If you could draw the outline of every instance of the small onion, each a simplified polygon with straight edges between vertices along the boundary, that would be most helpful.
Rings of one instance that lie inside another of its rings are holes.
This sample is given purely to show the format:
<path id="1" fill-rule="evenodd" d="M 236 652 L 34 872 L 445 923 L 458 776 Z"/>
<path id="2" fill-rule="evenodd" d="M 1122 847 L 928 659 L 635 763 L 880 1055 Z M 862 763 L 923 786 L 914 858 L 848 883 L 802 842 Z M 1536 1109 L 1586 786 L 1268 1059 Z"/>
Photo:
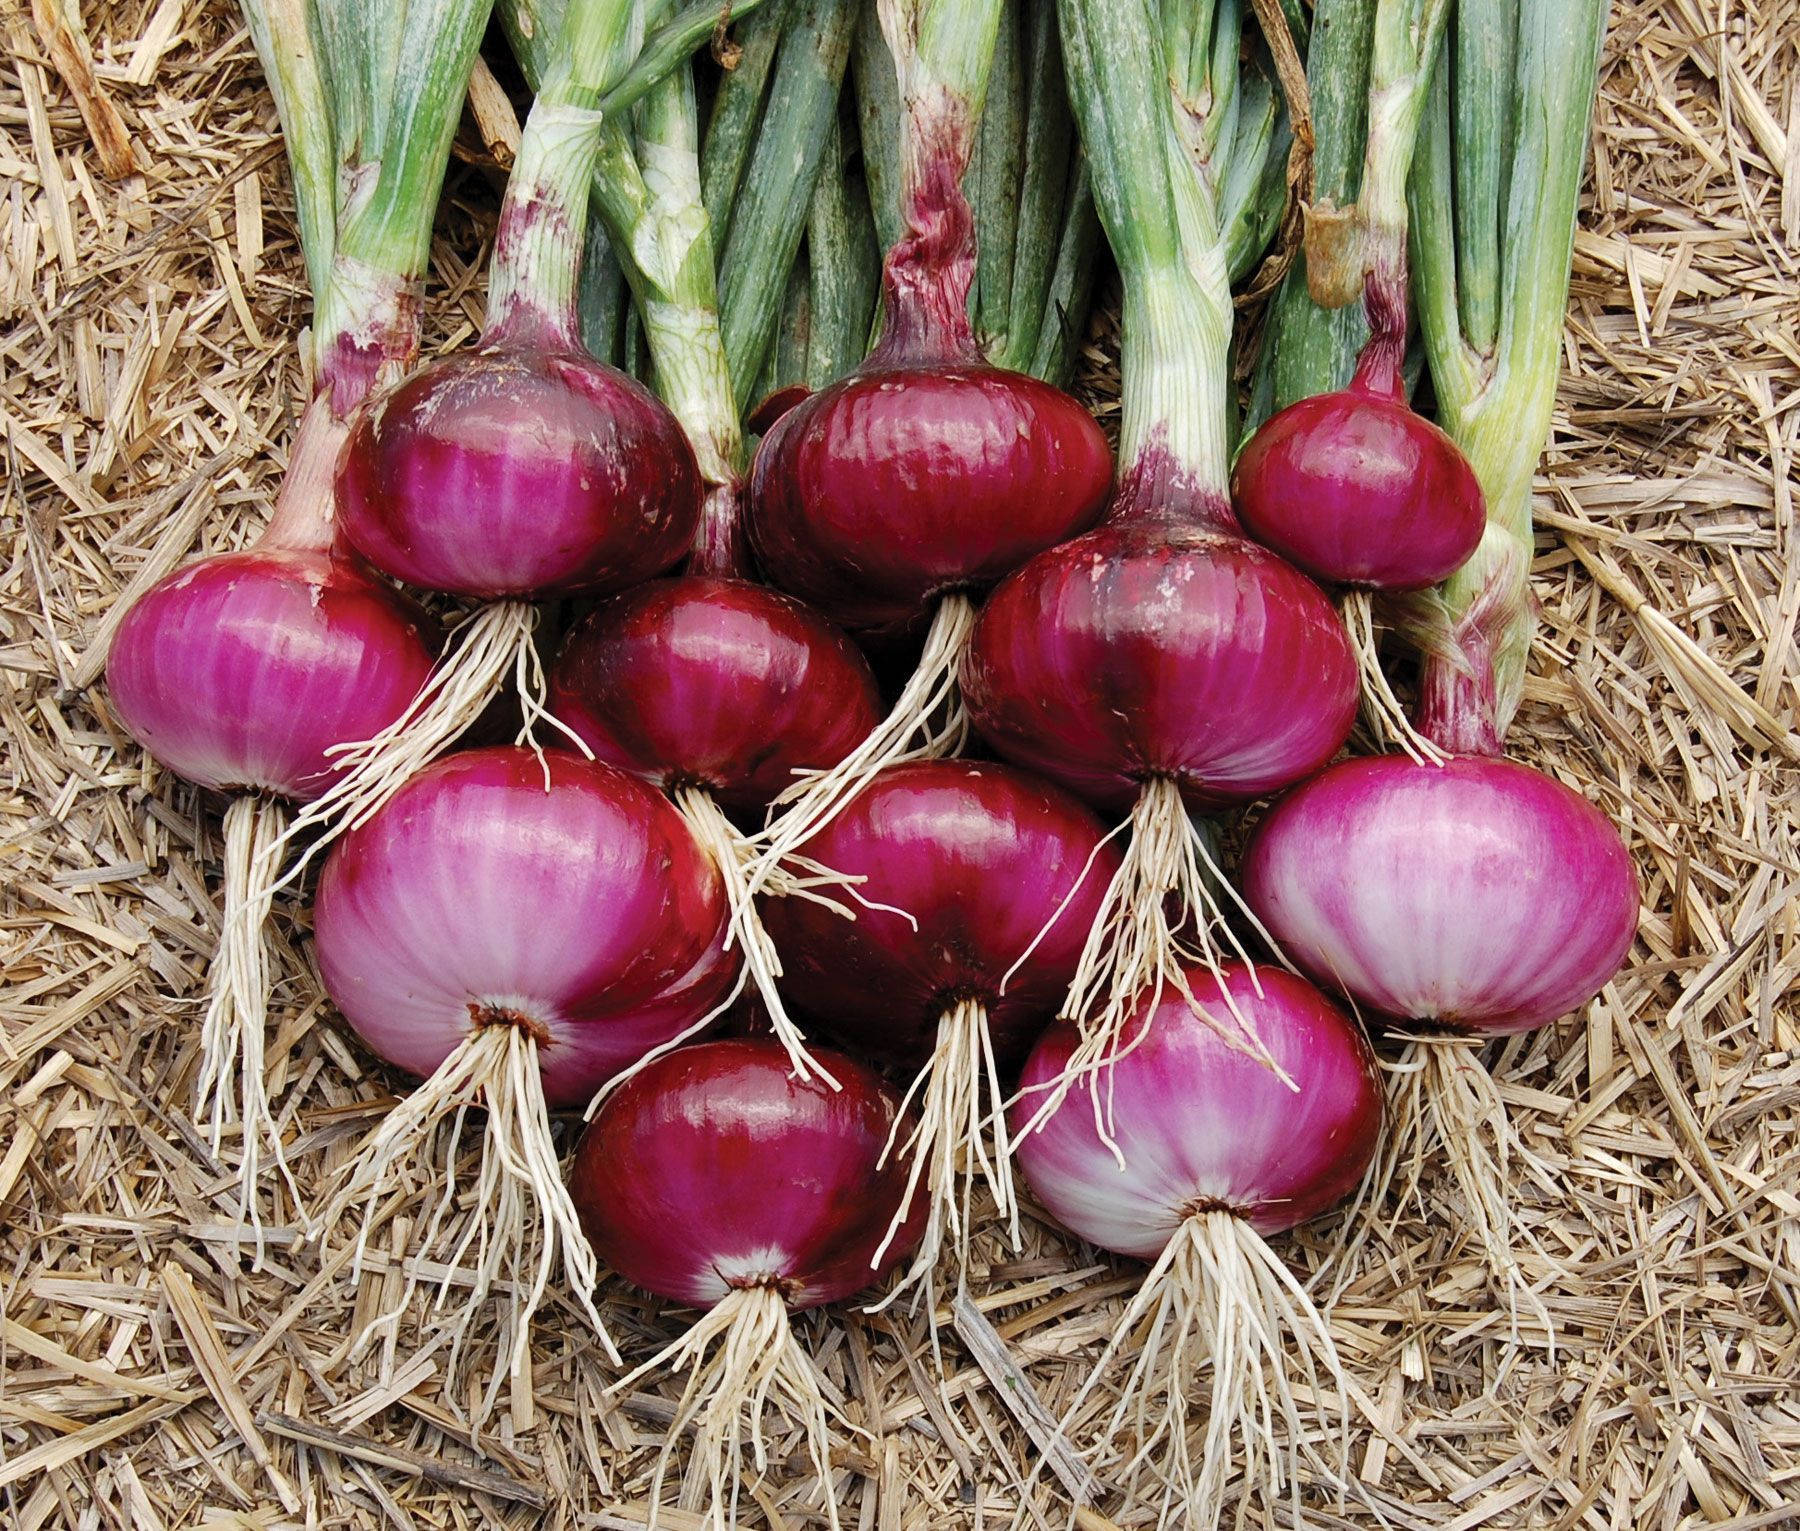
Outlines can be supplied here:
<path id="1" fill-rule="evenodd" d="M 1153 1262 L 1150 1272 L 1064 1422 L 1080 1421 L 1087 1396 L 1127 1338 L 1151 1315 L 1152 1344 L 1141 1354 L 1111 1416 L 1098 1425 L 1106 1442 L 1135 1427 L 1135 1450 L 1101 1468 L 1130 1487 L 1142 1470 L 1187 1508 L 1182 1525 L 1216 1526 L 1233 1464 L 1274 1503 L 1293 1472 L 1301 1438 L 1328 1421 L 1303 1419 L 1286 1376 L 1292 1341 L 1316 1400 L 1325 1385 L 1347 1388 L 1325 1320 L 1263 1237 L 1315 1218 L 1358 1186 L 1374 1155 L 1382 1120 L 1382 1096 L 1373 1054 L 1357 1026 L 1306 982 L 1278 969 L 1229 964 L 1220 979 L 1198 967 L 1184 973 L 1191 999 L 1175 992 L 1134 1012 L 1114 1061 L 1101 1065 L 1087 1089 L 1070 1089 L 1067 1073 L 1082 1044 L 1078 1028 L 1064 1021 L 1050 1028 L 1026 1062 L 1013 1118 L 1018 1158 L 1035 1195 L 1074 1233 L 1117 1253 Z M 1212 1360 L 1208 1428 L 1196 1467 L 1187 1441 L 1185 1385 Z M 1226 1008 L 1244 1014 L 1277 1068 L 1224 1040 Z M 1286 1460 L 1269 1436 L 1270 1417 L 1286 1424 Z"/>
<path id="2" fill-rule="evenodd" d="M 708 1310 L 685 1336 L 614 1384 L 617 1393 L 651 1372 L 693 1368 L 657 1468 L 650 1497 L 657 1505 L 675 1440 L 697 1421 L 708 1482 L 730 1502 L 711 1506 L 721 1525 L 736 1511 L 740 1443 L 750 1444 L 759 1470 L 764 1460 L 762 1408 L 773 1400 L 799 1422 L 829 1504 L 832 1491 L 826 1403 L 816 1368 L 792 1334 L 789 1312 L 844 1300 L 877 1281 L 910 1253 L 923 1221 L 915 1212 L 895 1239 L 887 1231 L 906 1200 L 907 1166 L 886 1150 L 903 1112 L 899 1100 L 877 1076 L 841 1054 L 820 1054 L 840 1088 L 796 1076 L 785 1050 L 772 1039 L 716 1040 L 677 1050 L 650 1063 L 605 1100 L 581 1141 L 570 1177 L 574 1201 L 600 1258 L 627 1279 L 665 1299 Z"/>

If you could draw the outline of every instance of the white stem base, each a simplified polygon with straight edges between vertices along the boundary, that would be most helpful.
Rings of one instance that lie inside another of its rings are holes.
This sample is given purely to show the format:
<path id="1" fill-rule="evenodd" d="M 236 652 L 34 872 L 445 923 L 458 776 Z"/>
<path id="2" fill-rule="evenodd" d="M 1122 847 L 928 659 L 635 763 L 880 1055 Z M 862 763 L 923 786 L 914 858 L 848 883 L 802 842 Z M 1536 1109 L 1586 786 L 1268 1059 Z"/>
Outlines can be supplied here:
<path id="1" fill-rule="evenodd" d="M 521 1024 L 496 1023 L 476 1028 L 419 1088 L 402 1100 L 360 1148 L 321 1219 L 327 1229 L 360 1212 L 353 1271 L 360 1278 L 372 1234 L 391 1210 L 436 1187 L 435 1200 L 414 1247 L 420 1254 L 437 1248 L 446 1225 L 470 1190 L 457 1183 L 457 1154 L 466 1116 L 472 1108 L 486 1108 L 480 1164 L 466 1226 L 440 1259 L 449 1268 L 437 1285 L 436 1321 L 453 1336 L 447 1371 L 455 1378 L 479 1308 L 493 1292 L 503 1294 L 501 1334 L 508 1337 L 476 1409 L 476 1425 L 490 1412 L 503 1384 L 529 1366 L 530 1326 L 560 1258 L 565 1281 L 610 1357 L 618 1356 L 592 1300 L 599 1271 L 563 1179 L 551 1132 L 534 1038 Z M 407 1270 L 399 1300 L 357 1335 L 353 1349 L 360 1353 L 382 1330 L 393 1330 L 420 1283 L 416 1270 Z M 453 1302 L 452 1285 L 466 1256 L 473 1258 L 472 1281 Z"/>
<path id="2" fill-rule="evenodd" d="M 893 1154 L 911 1102 L 922 1093 L 921 1115 L 899 1151 L 910 1161 L 906 1192 L 871 1263 L 877 1267 L 903 1226 L 922 1181 L 928 1181 L 929 1213 L 921 1244 L 904 1277 L 869 1312 L 882 1311 L 908 1289 L 920 1288 L 929 1305 L 933 1299 L 932 1278 L 947 1237 L 952 1240 L 958 1288 L 966 1278 L 974 1222 L 972 1200 L 977 1177 L 986 1183 L 1015 1251 L 1020 1245 L 1019 1211 L 1011 1169 L 1011 1149 L 1004 1116 L 1004 1101 L 984 1004 L 964 999 L 940 1019 L 934 1051 L 909 1088 L 882 1155 L 882 1164 Z"/>
<path id="3" fill-rule="evenodd" d="M 1078 1025 L 1080 1038 L 1060 1081 L 1047 1095 L 1026 1132 L 1059 1107 L 1073 1082 L 1086 1078 L 1094 1083 L 1098 1110 L 1098 1078 L 1108 1065 L 1131 1049 L 1124 1036 L 1133 1018 L 1155 1008 L 1169 985 L 1194 1002 L 1184 969 L 1199 964 L 1221 980 L 1226 1014 L 1196 1008 L 1226 1042 L 1282 1072 L 1223 982 L 1224 965 L 1235 956 L 1255 971 L 1251 955 L 1227 919 L 1213 888 L 1220 888 L 1274 951 L 1275 943 L 1213 859 L 1205 840 L 1192 822 L 1173 779 L 1158 777 L 1146 781 L 1130 816 L 1131 839 L 1097 913 L 1060 1014 Z M 1100 1113 L 1103 1140 L 1111 1142 L 1109 1111 Z"/>
<path id="4" fill-rule="evenodd" d="M 1342 1445 L 1336 1472 L 1348 1473 L 1348 1385 L 1326 1322 L 1290 1271 L 1244 1218 L 1216 1209 L 1194 1214 L 1174 1233 L 1115 1330 L 1106 1350 L 1063 1421 L 1064 1434 L 1071 1434 L 1093 1387 L 1131 1336 L 1142 1333 L 1143 1346 L 1115 1407 L 1103 1423 L 1098 1474 L 1123 1485 L 1129 1501 L 1136 1502 L 1139 1482 L 1147 1474 L 1156 1486 L 1157 1526 L 1212 1531 L 1219 1523 L 1227 1485 L 1241 1468 L 1246 1496 L 1259 1491 L 1267 1508 L 1289 1496 L 1295 1525 L 1304 1524 L 1299 1511 L 1299 1461 L 1304 1440 L 1337 1438 Z M 1187 1385 L 1211 1361 L 1207 1422 L 1197 1450 L 1189 1435 Z M 1296 1397 L 1295 1382 L 1304 1379 L 1309 1404 Z"/>
<path id="5" fill-rule="evenodd" d="M 751 892 L 758 891 L 776 875 L 784 860 L 839 815 L 884 768 L 907 761 L 944 758 L 956 754 L 965 744 L 970 726 L 958 683 L 958 669 L 973 632 L 977 612 L 969 596 L 954 594 L 941 599 L 934 614 L 919 661 L 888 715 L 846 758 L 828 770 L 803 775 L 774 802 L 779 812 L 762 835 L 766 843 L 751 876 Z"/>
<path id="6" fill-rule="evenodd" d="M 1542 1326 L 1554 1356 L 1554 1326 L 1545 1304 L 1528 1282 L 1514 1252 L 1516 1243 L 1525 1241 L 1548 1266 L 1557 1266 L 1519 1213 L 1513 1167 L 1520 1164 L 1553 1194 L 1561 1194 L 1555 1174 L 1527 1147 L 1514 1126 L 1494 1080 L 1480 1058 L 1482 1038 L 1413 1037 L 1390 1076 L 1387 1145 L 1380 1169 L 1379 1195 L 1392 1187 L 1401 1163 L 1410 1170 L 1395 1200 L 1398 1207 L 1417 1196 L 1421 1168 L 1434 1144 L 1440 1147 L 1462 1194 L 1471 1233 L 1496 1283 L 1506 1293 L 1515 1343 L 1522 1304 Z"/>
<path id="7" fill-rule="evenodd" d="M 213 1153 L 219 1154 L 228 1124 L 237 1123 L 240 1138 L 239 1189 L 240 1215 L 254 1228 L 258 1261 L 262 1255 L 262 1227 L 257 1191 L 265 1142 L 298 1204 L 265 1085 L 265 1040 L 272 973 L 265 927 L 272 905 L 272 886 L 287 816 L 282 806 L 264 797 L 244 795 L 233 800 L 224 818 L 224 885 L 220 936 L 210 975 L 211 990 L 201 1030 L 201 1052 L 195 1088 L 195 1119 L 207 1128 Z"/>
<path id="8" fill-rule="evenodd" d="M 691 1373 L 660 1454 L 651 1488 L 648 1526 L 658 1526 L 666 1477 L 678 1440 L 691 1424 L 695 1427 L 694 1458 L 688 1480 L 704 1503 L 681 1506 L 702 1511 L 707 1531 L 727 1531 L 736 1526 L 745 1446 L 759 1478 L 768 1470 L 763 1418 L 772 1402 L 804 1430 L 809 1457 L 820 1480 L 828 1521 L 835 1531 L 839 1526 L 830 1469 L 828 1410 L 817 1369 L 794 1336 L 785 1301 L 775 1289 L 761 1286 L 733 1290 L 696 1322 L 685 1335 L 616 1382 L 609 1391 L 617 1395 L 651 1372 L 684 1369 Z M 710 1358 L 706 1354 L 716 1341 L 721 1342 Z"/>
<path id="9" fill-rule="evenodd" d="M 1415 730 L 1398 696 L 1393 692 L 1382 667 L 1370 593 L 1361 589 L 1347 592 L 1342 600 L 1342 613 L 1358 668 L 1363 720 L 1378 748 L 1403 752 L 1419 764 L 1442 765 L 1448 757 L 1436 745 Z"/>
<path id="10" fill-rule="evenodd" d="M 325 793 L 303 809 L 283 838 L 283 844 L 317 830 L 306 850 L 275 887 L 287 886 L 339 836 L 368 822 L 410 778 L 447 750 L 478 720 L 511 674 L 521 700 L 525 722 L 519 740 L 536 746 L 533 729 L 541 721 L 568 733 L 545 709 L 546 676 L 533 639 L 541 617 L 536 606 L 513 599 L 489 604 L 457 629 L 451 650 L 441 658 L 405 712 L 371 739 L 340 744 L 331 751 L 340 772 Z"/>

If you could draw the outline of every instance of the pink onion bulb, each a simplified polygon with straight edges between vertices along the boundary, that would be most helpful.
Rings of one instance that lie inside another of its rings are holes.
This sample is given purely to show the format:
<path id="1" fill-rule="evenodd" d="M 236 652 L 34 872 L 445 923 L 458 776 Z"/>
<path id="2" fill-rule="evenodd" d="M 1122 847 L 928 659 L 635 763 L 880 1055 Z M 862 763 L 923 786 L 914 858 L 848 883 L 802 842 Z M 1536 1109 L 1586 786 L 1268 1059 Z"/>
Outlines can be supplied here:
<path id="1" fill-rule="evenodd" d="M 419 605 L 371 575 L 352 555 L 315 548 L 259 547 L 198 560 L 157 581 L 124 615 L 110 649 L 106 676 L 115 711 L 132 735 L 164 765 L 195 784 L 219 791 L 258 791 L 307 802 L 325 789 L 334 770 L 331 747 L 378 733 L 404 711 L 429 673 L 441 635 L 436 623 Z"/>
<path id="2" fill-rule="evenodd" d="M 721 953 L 726 906 L 718 872 L 667 800 L 621 772 L 572 754 L 503 746 L 449 756 L 411 779 L 374 819 L 339 840 L 319 881 L 315 921 L 318 959 L 328 992 L 358 1033 L 380 1057 L 414 1074 L 428 1075 L 478 1029 L 498 1025 L 516 1026 L 534 1037 L 541 1052 L 545 1098 L 555 1106 L 580 1105 L 616 1073 L 689 1027 L 730 992 L 736 964 Z"/>
<path id="3" fill-rule="evenodd" d="M 604 1261 L 632 1282 L 675 1302 L 708 1310 L 684 1336 L 615 1383 L 615 1394 L 651 1373 L 692 1368 L 652 1482 L 651 1501 L 657 1505 L 675 1442 L 697 1421 L 698 1476 L 726 1501 L 709 1507 L 722 1526 L 735 1511 L 744 1443 L 764 1462 L 763 1409 L 772 1402 L 801 1425 L 823 1492 L 832 1494 L 828 1408 L 816 1367 L 793 1334 L 789 1312 L 850 1298 L 905 1258 L 918 1238 L 922 1217 L 911 1216 L 896 1239 L 886 1233 L 905 1200 L 906 1164 L 886 1150 L 902 1114 L 901 1103 L 879 1078 L 847 1057 L 825 1052 L 820 1057 L 841 1088 L 796 1076 L 784 1047 L 772 1039 L 714 1041 L 677 1050 L 647 1066 L 601 1105 L 578 1150 L 570 1181 L 584 1225 Z"/>
<path id="4" fill-rule="evenodd" d="M 1195 1003 L 1172 991 L 1135 1011 L 1122 1050 L 1092 1078 L 1070 1089 L 1065 1075 L 1081 1044 L 1077 1027 L 1061 1021 L 1046 1033 L 1025 1064 L 1012 1123 L 1021 1165 L 1037 1198 L 1077 1236 L 1154 1265 L 1064 1421 L 1065 1430 L 1083 1418 L 1087 1397 L 1127 1338 L 1147 1325 L 1154 1342 L 1138 1358 L 1115 1411 L 1097 1422 L 1103 1448 L 1137 1426 L 1130 1452 L 1103 1453 L 1093 1465 L 1133 1497 L 1138 1471 L 1152 1463 L 1153 1497 L 1177 1493 L 1188 1525 L 1216 1526 L 1228 1476 L 1237 1467 L 1271 1506 L 1282 1497 L 1286 1463 L 1267 1428 L 1271 1416 L 1285 1422 L 1289 1453 L 1302 1434 L 1339 1429 L 1320 1402 L 1303 1418 L 1291 1386 L 1305 1378 L 1318 1399 L 1329 1377 L 1342 1397 L 1348 1392 L 1326 1322 L 1264 1237 L 1318 1216 L 1358 1186 L 1374 1155 L 1382 1123 L 1382 1095 L 1374 1057 L 1359 1028 L 1307 983 L 1279 969 L 1231 964 L 1221 981 L 1199 966 L 1184 973 Z M 1209 1423 L 1197 1466 L 1190 1454 L 1185 1386 L 1204 1371 L 1210 1378 Z M 1221 1039 L 1228 1005 L 1244 1013 L 1276 1067 Z"/>
<path id="5" fill-rule="evenodd" d="M 655 396 L 622 372 L 528 331 L 423 368 L 372 402 L 356 423 L 341 466 L 337 495 L 345 535 L 379 569 L 421 587 L 483 598 L 534 597 L 619 590 L 660 572 L 681 558 L 694 538 L 702 489 L 694 454 L 677 419 Z"/>
<path id="6" fill-rule="evenodd" d="M 869 1055 L 918 1074 L 923 1121 L 913 1146 L 913 1186 L 923 1180 L 931 1216 L 906 1285 L 929 1281 L 944 1243 L 953 1240 L 959 1274 L 967 1265 L 971 1233 L 969 1199 L 978 1174 L 987 1181 L 1001 1219 L 1019 1236 L 1008 1145 L 999 1117 L 1001 1074 L 1016 1066 L 1063 999 L 1118 859 L 1096 817 L 1072 797 L 1009 766 L 961 761 L 925 761 L 889 767 L 802 849 L 806 857 L 856 882 L 854 920 L 814 901 L 792 898 L 771 901 L 764 916 L 784 964 L 783 994 L 804 1018 Z"/>
<path id="7" fill-rule="evenodd" d="M 1616 972 L 1630 949 L 1638 918 L 1638 884 L 1630 857 L 1614 825 L 1579 795 L 1533 768 L 1499 758 L 1455 757 L 1440 767 L 1388 756 L 1346 760 L 1285 796 L 1262 821 L 1243 859 L 1243 894 L 1288 955 L 1315 979 L 1348 995 L 1355 1003 L 1388 1016 L 1486 1035 L 1523 1031 L 1547 1024 L 1588 1002 Z"/>

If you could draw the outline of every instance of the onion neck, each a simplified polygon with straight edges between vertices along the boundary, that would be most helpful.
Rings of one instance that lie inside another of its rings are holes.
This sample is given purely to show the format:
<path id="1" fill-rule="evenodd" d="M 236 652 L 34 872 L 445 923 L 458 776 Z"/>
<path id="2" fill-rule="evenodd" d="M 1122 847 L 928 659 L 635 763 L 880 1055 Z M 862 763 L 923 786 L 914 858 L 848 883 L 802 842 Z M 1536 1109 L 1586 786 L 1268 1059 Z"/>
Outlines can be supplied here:
<path id="1" fill-rule="evenodd" d="M 1109 517 L 1116 521 L 1147 519 L 1234 533 L 1238 525 L 1229 505 L 1228 360 L 1232 315 L 1227 259 L 1210 182 L 1194 172 L 1186 135 L 1178 125 L 1163 42 L 1134 0 L 1060 0 L 1070 98 L 1093 169 L 1093 195 L 1123 278 L 1120 482 Z"/>
<path id="2" fill-rule="evenodd" d="M 976 262 L 974 215 L 963 188 L 982 111 L 1002 8 L 1001 0 L 877 0 L 878 17 L 894 62 L 901 101 L 901 234 L 883 261 L 883 333 L 870 359 L 874 365 L 920 362 L 982 362 L 968 310 Z"/>
<path id="3" fill-rule="evenodd" d="M 349 434 L 348 416 L 334 408 L 329 390 L 316 393 L 302 416 L 292 444 L 288 468 L 282 482 L 272 518 L 256 544 L 259 549 L 320 554 L 330 553 L 336 539 L 334 487 L 338 460 Z"/>

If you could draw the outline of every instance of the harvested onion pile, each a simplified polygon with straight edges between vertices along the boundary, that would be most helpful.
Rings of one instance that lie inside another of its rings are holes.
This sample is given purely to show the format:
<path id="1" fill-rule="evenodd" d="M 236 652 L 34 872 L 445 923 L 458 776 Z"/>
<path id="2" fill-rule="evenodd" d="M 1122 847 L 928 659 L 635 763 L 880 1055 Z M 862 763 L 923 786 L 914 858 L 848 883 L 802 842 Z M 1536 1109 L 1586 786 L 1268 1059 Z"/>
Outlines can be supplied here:
<path id="1" fill-rule="evenodd" d="M 1454 16 L 1451 0 L 1281 7 L 1309 61 L 1336 73 L 1312 128 L 1363 147 L 1342 204 L 1320 197 L 1269 317 L 1235 454 L 1234 293 L 1284 227 L 1291 131 L 1272 38 L 1235 3 L 1155 7 L 1148 0 L 499 0 L 520 71 L 534 95 L 495 234 L 487 323 L 474 345 L 415 368 L 432 213 L 486 10 L 474 0 L 374 0 L 356 27 L 330 3 L 244 6 L 286 134 L 315 300 L 316 391 L 269 531 L 254 547 L 178 571 L 123 619 L 109 670 L 120 717 L 171 770 L 234 799 L 226 817 L 226 907 L 197 1087 L 217 1152 L 234 1134 L 247 1216 L 294 1189 L 268 1184 L 262 1153 L 283 1147 L 264 1084 L 265 916 L 323 855 L 314 922 L 324 986 L 348 1024 L 381 1060 L 424 1080 L 343 1164 L 322 1206 L 296 1209 L 328 1248 L 377 1239 L 412 1256 L 399 1302 L 437 1287 L 420 1322 L 477 1429 L 528 1364 L 534 1313 L 558 1291 L 595 1329 L 594 1364 L 614 1391 L 664 1371 L 687 1373 L 668 1454 L 691 1427 L 694 1461 L 680 1499 L 724 1527 L 767 1462 L 766 1415 L 801 1428 L 825 1518 L 835 1525 L 833 1406 L 792 1313 L 857 1299 L 924 1302 L 963 1292 L 1029 1215 L 1150 1267 L 1062 1428 L 1124 1507 L 1164 1525 L 1214 1525 L 1233 1492 L 1302 1513 L 1302 1444 L 1319 1453 L 1346 1431 L 1353 1386 L 1328 1316 L 1270 1240 L 1359 1193 L 1346 1233 L 1441 1152 L 1514 1324 L 1533 1305 L 1512 1250 L 1523 1231 L 1500 1167 L 1524 1152 L 1474 1051 L 1484 1038 L 1541 1027 L 1584 1005 L 1630 950 L 1638 886 L 1605 815 L 1568 786 L 1502 756 L 1529 648 L 1532 472 L 1547 435 L 1603 6 L 1598 0 L 1520 0 Z M 1066 391 L 1103 242 L 1121 286 L 1122 402 L 1115 450 Z M 609 1270 L 700 1317 L 666 1352 L 622 1355 L 597 1284 Z M 1256 811 L 1235 882 L 1210 819 Z M 1414 701 L 1384 670 L 1383 631 L 1418 654 Z M 484 605 L 439 623 L 397 585 Z M 1413 313 L 1437 420 L 1414 412 Z M 350 1340 L 392 1338 L 399 1308 Z M 1100 1381 L 1123 1380 L 1116 1406 L 1090 1401 Z"/>

